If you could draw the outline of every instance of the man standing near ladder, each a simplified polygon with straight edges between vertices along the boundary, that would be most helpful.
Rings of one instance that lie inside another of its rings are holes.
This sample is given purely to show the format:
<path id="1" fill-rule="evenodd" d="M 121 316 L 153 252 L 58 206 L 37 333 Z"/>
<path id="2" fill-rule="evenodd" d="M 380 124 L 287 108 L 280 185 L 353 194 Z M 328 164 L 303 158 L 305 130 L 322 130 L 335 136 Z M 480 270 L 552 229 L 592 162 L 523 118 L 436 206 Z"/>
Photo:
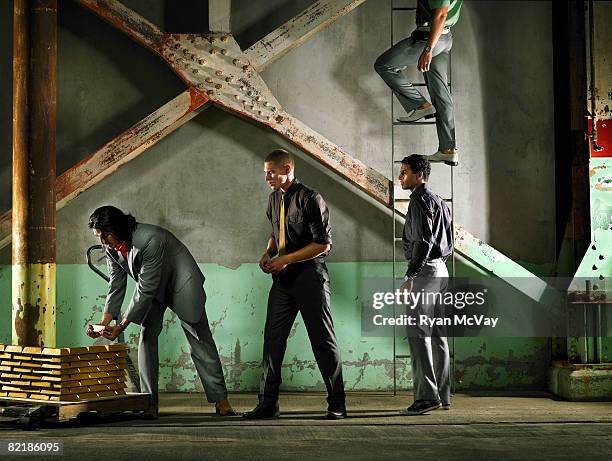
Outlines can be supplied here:
<path id="1" fill-rule="evenodd" d="M 402 189 L 412 190 L 402 237 L 406 258 L 410 263 L 403 283 L 399 290 L 433 295 L 416 305 L 417 318 L 424 314 L 430 319 L 444 316 L 440 298 L 436 295 L 444 292 L 448 283 L 448 272 L 445 261 L 452 251 L 452 236 L 453 228 L 450 209 L 443 199 L 431 191 L 427 183 L 432 166 L 423 156 L 414 154 L 404 158 L 401 162 L 399 178 Z M 438 328 L 420 324 L 416 328 L 408 330 L 408 338 L 411 354 L 414 394 L 414 403 L 406 410 L 401 411 L 406 415 L 417 415 L 439 408 L 450 409 L 450 359 L 446 334 Z"/>
<path id="2" fill-rule="evenodd" d="M 453 166 L 458 165 L 455 134 L 454 109 L 449 87 L 447 83 L 449 55 L 453 41 L 451 29 L 458 21 L 463 0 L 418 0 L 416 12 L 416 28 L 409 37 L 399 42 L 380 56 L 375 63 L 375 69 L 392 90 L 408 115 L 397 119 L 401 122 L 414 122 L 423 118 L 435 117 L 439 144 L 437 152 L 426 157 L 431 162 L 441 162 Z M 425 82 L 431 97 L 431 102 L 428 102 L 402 72 L 406 67 L 416 64 L 419 71 L 424 73 Z"/>

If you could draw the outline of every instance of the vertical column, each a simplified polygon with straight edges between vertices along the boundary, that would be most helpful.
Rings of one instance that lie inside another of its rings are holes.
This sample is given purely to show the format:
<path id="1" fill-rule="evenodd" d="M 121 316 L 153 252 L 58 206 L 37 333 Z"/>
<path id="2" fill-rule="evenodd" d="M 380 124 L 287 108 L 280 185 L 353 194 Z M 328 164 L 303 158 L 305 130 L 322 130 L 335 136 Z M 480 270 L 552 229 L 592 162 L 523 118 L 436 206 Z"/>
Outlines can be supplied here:
<path id="1" fill-rule="evenodd" d="M 54 347 L 56 340 L 55 312 L 56 308 L 55 218 L 56 138 L 56 112 L 57 0 L 14 0 L 13 68 L 13 172 L 12 261 L 13 265 L 12 284 L 12 341 L 13 345 Z"/>

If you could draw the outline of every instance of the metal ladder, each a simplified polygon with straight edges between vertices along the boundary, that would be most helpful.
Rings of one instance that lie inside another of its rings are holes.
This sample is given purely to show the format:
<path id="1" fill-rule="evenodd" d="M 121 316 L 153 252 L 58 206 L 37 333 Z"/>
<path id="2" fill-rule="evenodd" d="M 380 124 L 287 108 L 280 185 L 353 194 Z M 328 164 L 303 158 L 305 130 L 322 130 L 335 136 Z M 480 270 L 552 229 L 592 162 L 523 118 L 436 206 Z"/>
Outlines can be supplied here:
<path id="1" fill-rule="evenodd" d="M 392 260 L 393 292 L 401 284 L 407 263 L 404 258 L 403 248 L 399 253 L 402 259 L 397 260 L 398 246 L 402 244 L 402 238 L 397 233 L 397 229 L 404 229 L 396 224 L 396 218 L 403 219 L 403 213 L 397 209 L 397 203 L 409 203 L 409 198 L 396 198 L 395 187 L 398 183 L 396 171 L 401 161 L 395 154 L 396 149 L 395 136 L 396 126 L 406 128 L 411 125 L 435 125 L 435 121 L 399 122 L 395 120 L 395 96 L 391 91 L 391 167 L 393 187 L 392 196 L 393 215 L 392 224 L 393 239 L 392 252 Z M 398 334 L 399 327 L 393 326 L 393 395 L 397 395 L 397 374 L 400 360 L 406 360 L 410 358 L 410 354 L 398 353 L 398 344 L 400 340 L 407 345 L 407 337 Z M 455 393 L 455 339 L 452 326 L 449 344 L 451 393 Z M 391 0 L 390 36 L 391 46 L 395 45 L 394 28 L 395 13 L 399 11 L 416 11 L 416 6 L 404 7 L 395 5 L 396 0 Z M 454 167 L 443 166 L 448 171 L 450 186 L 450 197 L 443 199 L 450 205 L 452 220 L 454 224 Z M 450 261 L 451 263 L 450 272 L 449 289 L 453 290 L 456 271 L 456 260 L 454 246 Z M 452 94 L 451 77 L 451 56 L 449 56 L 448 73 L 448 86 Z M 426 87 L 426 83 L 414 83 L 413 86 Z M 395 304 L 393 311 L 394 318 L 397 314 Z M 412 24 L 416 23 L 412 19 Z M 400 328 L 399 332 L 404 331 Z"/>

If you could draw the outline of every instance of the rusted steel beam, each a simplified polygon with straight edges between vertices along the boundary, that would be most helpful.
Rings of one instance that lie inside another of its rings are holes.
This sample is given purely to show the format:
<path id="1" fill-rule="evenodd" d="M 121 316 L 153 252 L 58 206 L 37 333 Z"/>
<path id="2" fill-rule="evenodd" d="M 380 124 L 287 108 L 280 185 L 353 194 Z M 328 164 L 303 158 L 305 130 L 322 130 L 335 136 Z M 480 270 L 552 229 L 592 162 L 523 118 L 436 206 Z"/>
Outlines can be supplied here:
<path id="1" fill-rule="evenodd" d="M 271 125 L 273 129 L 296 145 L 303 151 L 318 161 L 323 165 L 339 175 L 387 207 L 391 207 L 392 182 L 386 177 L 353 157 L 346 151 L 289 114 L 283 112 L 276 117 Z"/>
<path id="2" fill-rule="evenodd" d="M 209 22 L 209 31 L 231 33 L 231 0 L 208 0 Z"/>
<path id="3" fill-rule="evenodd" d="M 311 38 L 314 34 L 323 29 L 364 2 L 366 0 L 319 0 L 295 17 L 260 40 L 245 51 L 245 55 L 250 61 L 254 68 L 260 71 L 273 62 Z"/>
<path id="4" fill-rule="evenodd" d="M 64 173 L 56 179 L 55 185 L 56 197 L 56 209 L 61 209 L 71 200 L 83 192 L 101 181 L 122 166 L 136 157 L 195 116 L 205 107 L 208 99 L 195 90 L 190 89 L 175 98 L 150 115 L 145 118 Z M 11 224 L 11 209 L 0 216 L 0 249 L 11 242 L 10 228 Z"/>
<path id="5" fill-rule="evenodd" d="M 13 165 L 12 174 L 12 229 L 11 225 L 11 210 L 3 214 L 0 228 L 3 246 L 11 242 L 11 231 L 14 236 L 12 250 L 12 264 L 26 264 L 28 256 L 28 242 L 27 235 L 29 186 L 28 167 L 27 169 L 29 150 L 28 146 L 29 118 L 28 90 L 29 86 L 29 30 L 28 23 L 29 13 L 27 0 L 14 0 L 13 13 L 13 98 L 12 115 L 13 119 L 12 132 L 13 145 L 12 150 Z"/>
<path id="6" fill-rule="evenodd" d="M 85 7 L 93 12 L 112 25 L 125 33 L 133 39 L 152 50 L 158 50 L 167 35 L 157 27 L 157 26 L 116 0 L 76 0 Z"/>
<path id="7" fill-rule="evenodd" d="M 193 90 L 189 90 L 181 94 L 86 158 L 57 178 L 56 186 L 57 194 L 57 208 L 60 209 L 75 197 L 96 184 L 158 142 L 177 128 L 196 116 L 208 100 L 204 96 Z"/>
<path id="8" fill-rule="evenodd" d="M 55 322 L 56 292 L 55 273 L 55 182 L 56 160 L 55 152 L 56 110 L 57 7 L 57 0 L 15 0 L 14 5 L 14 53 L 13 70 L 14 74 L 13 125 L 14 136 L 13 155 L 14 175 L 13 202 L 15 211 L 12 277 L 12 341 L 14 345 L 54 347 L 56 335 Z"/>

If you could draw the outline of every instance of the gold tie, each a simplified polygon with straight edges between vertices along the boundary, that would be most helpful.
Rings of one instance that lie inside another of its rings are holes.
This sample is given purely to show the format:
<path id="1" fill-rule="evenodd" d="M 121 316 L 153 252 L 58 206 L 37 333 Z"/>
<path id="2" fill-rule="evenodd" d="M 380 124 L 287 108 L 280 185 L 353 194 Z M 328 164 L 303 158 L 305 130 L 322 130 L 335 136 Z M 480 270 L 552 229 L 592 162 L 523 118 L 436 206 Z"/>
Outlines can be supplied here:
<path id="1" fill-rule="evenodd" d="M 284 197 L 284 193 L 281 192 L 280 209 L 279 237 L 279 256 L 282 256 L 286 254 L 285 243 L 285 214 Z"/>

